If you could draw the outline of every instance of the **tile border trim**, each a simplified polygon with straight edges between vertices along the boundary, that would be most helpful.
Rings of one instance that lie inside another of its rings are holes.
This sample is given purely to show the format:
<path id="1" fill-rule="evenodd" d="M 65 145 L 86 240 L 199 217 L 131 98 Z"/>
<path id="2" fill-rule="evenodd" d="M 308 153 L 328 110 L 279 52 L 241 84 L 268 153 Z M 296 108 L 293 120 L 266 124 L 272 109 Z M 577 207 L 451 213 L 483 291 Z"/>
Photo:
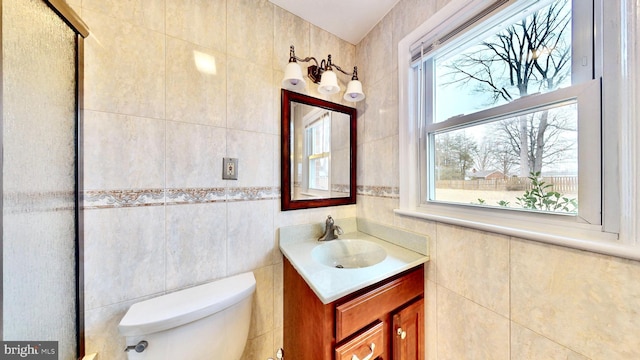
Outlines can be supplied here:
<path id="1" fill-rule="evenodd" d="M 399 197 L 399 187 L 385 186 L 377 186 L 361 185 L 357 185 L 357 195 L 364 196 L 376 197 L 398 199 Z"/>
<path id="2" fill-rule="evenodd" d="M 143 189 L 121 190 L 87 190 L 82 192 L 82 203 L 84 209 L 99 209 L 133 207 L 193 204 L 245 201 L 272 200 L 280 197 L 280 187 L 244 187 L 232 188 L 216 187 L 214 188 L 187 188 L 165 189 Z"/>
<path id="3" fill-rule="evenodd" d="M 279 199 L 281 195 L 279 186 L 271 187 L 242 187 L 184 188 L 158 189 L 135 189 L 123 190 L 119 189 L 105 190 L 86 190 L 81 193 L 83 209 L 98 209 L 153 206 L 212 203 L 223 202 L 254 201 Z M 398 199 L 399 195 L 399 188 L 388 186 L 375 186 L 359 185 L 357 189 L 357 195 L 362 196 Z"/>

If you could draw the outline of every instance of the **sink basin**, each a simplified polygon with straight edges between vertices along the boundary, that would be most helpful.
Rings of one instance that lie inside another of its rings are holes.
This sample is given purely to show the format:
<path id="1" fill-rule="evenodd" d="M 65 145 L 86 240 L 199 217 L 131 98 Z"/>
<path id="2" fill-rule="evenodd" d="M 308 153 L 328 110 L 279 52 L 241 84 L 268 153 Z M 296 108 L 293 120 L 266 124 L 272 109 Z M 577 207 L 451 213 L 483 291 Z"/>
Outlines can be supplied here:
<path id="1" fill-rule="evenodd" d="M 316 261 L 326 266 L 338 268 L 362 268 L 372 266 L 384 260 L 387 255 L 385 250 L 379 245 L 373 242 L 365 240 L 349 239 L 338 239 L 315 246 L 312 251 L 312 258 Z"/>

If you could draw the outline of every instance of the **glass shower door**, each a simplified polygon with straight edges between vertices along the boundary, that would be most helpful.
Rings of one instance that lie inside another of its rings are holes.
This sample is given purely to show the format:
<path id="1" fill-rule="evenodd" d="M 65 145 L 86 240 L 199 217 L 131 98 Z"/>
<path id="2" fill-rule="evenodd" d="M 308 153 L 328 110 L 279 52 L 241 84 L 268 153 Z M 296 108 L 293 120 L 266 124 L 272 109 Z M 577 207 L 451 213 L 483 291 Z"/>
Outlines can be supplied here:
<path id="1" fill-rule="evenodd" d="M 2 145 L 3 149 L 2 170 L 3 209 L 2 218 L 3 271 L 2 275 L 3 337 L 5 341 L 58 341 L 59 360 L 77 359 L 76 258 L 77 231 L 76 226 L 77 101 L 76 94 L 76 34 L 43 0 L 2 0 Z"/>

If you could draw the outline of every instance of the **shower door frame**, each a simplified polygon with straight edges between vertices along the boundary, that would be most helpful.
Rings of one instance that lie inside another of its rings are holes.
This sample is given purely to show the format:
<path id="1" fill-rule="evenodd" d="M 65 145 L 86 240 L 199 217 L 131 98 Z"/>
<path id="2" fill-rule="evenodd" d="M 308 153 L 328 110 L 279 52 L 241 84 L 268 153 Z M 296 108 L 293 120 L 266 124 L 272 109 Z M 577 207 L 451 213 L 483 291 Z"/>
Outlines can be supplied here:
<path id="1" fill-rule="evenodd" d="M 82 120 L 84 80 L 84 40 L 89 34 L 89 28 L 68 4 L 63 0 L 41 0 L 48 5 L 76 34 L 75 82 L 76 86 L 75 156 L 76 154 L 75 173 L 75 269 L 76 292 L 75 296 L 76 310 L 76 332 L 77 357 L 82 358 L 85 354 L 84 319 L 84 268 L 83 264 L 84 252 L 83 222 L 81 196 L 83 180 L 82 166 L 83 162 L 81 142 L 83 133 Z M 4 82 L 3 49 L 2 19 L 3 9 L 3 0 L 0 0 L 0 169 L 3 164 L 2 158 L 4 121 L 3 114 L 3 86 Z M 4 229 L 3 216 L 0 216 L 0 287 L 3 287 L 3 245 L 3 235 Z M 3 296 L 0 292 L 0 338 L 4 340 L 3 327 L 4 322 L 3 311 Z M 0 175 L 0 193 L 3 193 L 3 179 Z M 0 196 L 0 209 L 4 208 L 2 196 Z"/>

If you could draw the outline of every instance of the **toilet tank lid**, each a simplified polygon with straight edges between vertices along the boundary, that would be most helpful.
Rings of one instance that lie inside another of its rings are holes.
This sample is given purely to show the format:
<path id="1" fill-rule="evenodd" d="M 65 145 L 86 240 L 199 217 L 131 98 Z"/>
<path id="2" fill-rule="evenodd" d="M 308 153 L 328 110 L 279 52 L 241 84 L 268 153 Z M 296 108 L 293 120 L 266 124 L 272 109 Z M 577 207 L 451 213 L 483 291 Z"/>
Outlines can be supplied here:
<path id="1" fill-rule="evenodd" d="M 173 328 L 205 317 L 225 309 L 239 302 L 250 295 L 255 291 L 256 283 L 255 278 L 252 272 L 248 272 L 171 293 L 133 304 L 122 319 L 118 327 L 120 333 L 124 336 L 135 336 L 149 334 Z"/>

